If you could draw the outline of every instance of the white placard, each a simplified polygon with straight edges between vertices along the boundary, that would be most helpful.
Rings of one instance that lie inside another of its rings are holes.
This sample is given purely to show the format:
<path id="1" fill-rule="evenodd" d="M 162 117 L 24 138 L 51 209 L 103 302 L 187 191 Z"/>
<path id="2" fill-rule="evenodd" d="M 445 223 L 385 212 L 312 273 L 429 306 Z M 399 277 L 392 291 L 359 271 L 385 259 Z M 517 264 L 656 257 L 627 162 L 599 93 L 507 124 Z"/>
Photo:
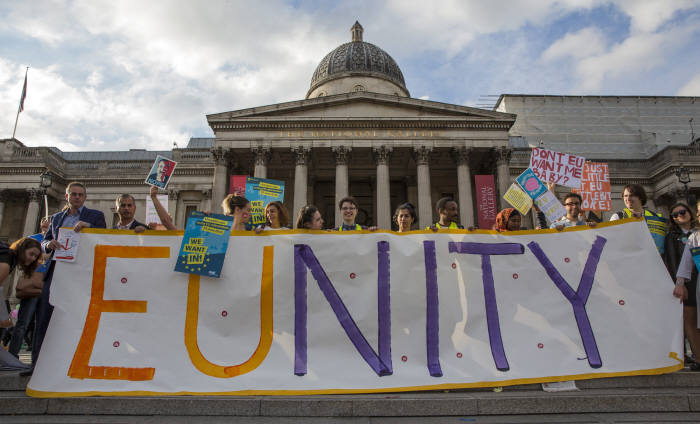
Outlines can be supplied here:
<path id="1" fill-rule="evenodd" d="M 529 166 L 542 182 L 553 182 L 557 184 L 579 189 L 580 188 L 585 158 L 580 156 L 573 155 L 540 148 L 533 148 L 530 159 Z"/>
<path id="2" fill-rule="evenodd" d="M 563 216 L 565 216 L 567 212 L 558 199 L 553 193 L 547 190 L 534 201 L 538 207 L 545 215 L 550 224 L 558 220 Z"/>
<path id="3" fill-rule="evenodd" d="M 146 219 L 145 224 L 149 225 L 149 224 L 153 223 L 162 224 L 162 223 L 157 213 L 152 200 L 150 196 L 146 196 Z M 165 210 L 168 210 L 168 194 L 158 194 L 157 197 L 160 202 Z"/>
<path id="4" fill-rule="evenodd" d="M 71 228 L 60 228 L 57 240 L 61 247 L 55 250 L 53 257 L 54 261 L 65 262 L 75 262 L 78 254 L 78 250 L 80 242 L 81 234 L 82 233 L 73 231 Z"/>

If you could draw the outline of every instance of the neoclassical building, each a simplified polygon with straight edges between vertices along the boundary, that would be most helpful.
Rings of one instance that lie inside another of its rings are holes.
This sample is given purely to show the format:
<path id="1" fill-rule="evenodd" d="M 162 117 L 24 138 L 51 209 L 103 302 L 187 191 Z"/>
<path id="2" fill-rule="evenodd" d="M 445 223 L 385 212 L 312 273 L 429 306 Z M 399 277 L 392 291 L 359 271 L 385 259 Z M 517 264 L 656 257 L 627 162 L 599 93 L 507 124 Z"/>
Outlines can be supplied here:
<path id="1" fill-rule="evenodd" d="M 63 152 L 53 147 L 28 147 L 16 139 L 0 140 L 0 239 L 10 241 L 36 230 L 46 193 L 51 213 L 63 206 L 66 183 L 77 179 L 88 185 L 88 206 L 104 211 L 109 226 L 114 220 L 114 201 L 119 193 L 132 193 L 137 199 L 137 219 L 143 220 L 148 187 L 142 182 L 158 153 L 179 162 L 168 186 L 168 209 L 180 228 L 191 209 L 220 211 L 219 204 L 230 190 L 231 175 L 248 175 L 283 180 L 286 187 L 284 203 L 292 215 L 308 202 L 319 206 L 328 227 L 339 223 L 337 200 L 351 193 L 360 203 L 359 223 L 390 229 L 393 209 L 405 200 L 417 205 L 421 228 L 436 220 L 434 204 L 440 197 L 451 196 L 459 201 L 462 225 L 477 225 L 474 175 L 493 175 L 501 208 L 502 195 L 517 175 L 527 167 L 530 150 L 534 145 L 584 156 L 590 160 L 609 163 L 613 188 L 613 210 L 621 209 L 620 188 L 629 183 L 642 183 L 649 195 L 651 207 L 664 212 L 678 197 L 686 197 L 676 172 L 682 168 L 690 173 L 689 193 L 695 193 L 700 187 L 700 146 L 693 124 L 700 121 L 700 101 L 693 97 L 666 97 L 502 95 L 492 110 L 411 98 L 399 66 L 387 52 L 363 39 L 363 29 L 357 22 L 351 29 L 351 40 L 324 56 L 312 76 L 306 99 L 207 115 L 214 138 L 192 138 L 186 147 L 165 151 L 143 151 Z M 49 187 L 41 185 L 41 175 L 48 169 L 54 176 Z"/>

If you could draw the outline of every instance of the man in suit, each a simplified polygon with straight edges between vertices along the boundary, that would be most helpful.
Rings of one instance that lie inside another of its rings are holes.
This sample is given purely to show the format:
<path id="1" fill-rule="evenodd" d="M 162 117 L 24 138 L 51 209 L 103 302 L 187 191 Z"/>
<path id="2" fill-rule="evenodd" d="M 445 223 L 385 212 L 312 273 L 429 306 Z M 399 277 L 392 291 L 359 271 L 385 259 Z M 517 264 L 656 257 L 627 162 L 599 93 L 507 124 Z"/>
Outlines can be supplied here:
<path id="1" fill-rule="evenodd" d="M 51 216 L 51 223 L 42 243 L 42 247 L 46 253 L 53 255 L 53 252 L 61 246 L 57 240 L 60 227 L 72 227 L 74 232 L 79 232 L 84 228 L 106 228 L 105 216 L 101 211 L 90 209 L 83 205 L 87 197 L 85 186 L 79 182 L 70 182 L 66 188 L 65 198 L 68 204 L 64 210 Z M 39 355 L 41 347 L 53 310 L 53 306 L 49 304 L 50 288 L 55 265 L 55 261 L 52 260 L 45 279 L 37 312 L 35 333 L 32 354 L 32 369 L 21 373 L 21 375 L 31 375 Z"/>
<path id="2" fill-rule="evenodd" d="M 148 226 L 134 219 L 136 207 L 134 198 L 129 194 L 121 194 L 116 199 L 116 210 L 119 217 L 119 222 L 114 224 L 113 229 L 122 229 L 133 230 L 137 233 L 141 232 L 147 229 Z"/>

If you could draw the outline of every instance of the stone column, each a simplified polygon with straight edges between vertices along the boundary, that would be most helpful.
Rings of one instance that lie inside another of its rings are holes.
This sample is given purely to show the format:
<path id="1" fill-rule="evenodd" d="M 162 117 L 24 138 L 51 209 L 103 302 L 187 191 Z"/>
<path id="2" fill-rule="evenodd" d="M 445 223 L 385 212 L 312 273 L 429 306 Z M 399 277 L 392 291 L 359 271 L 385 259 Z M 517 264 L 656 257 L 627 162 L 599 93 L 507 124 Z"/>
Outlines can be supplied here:
<path id="1" fill-rule="evenodd" d="M 271 152 L 269 147 L 262 146 L 258 146 L 251 149 L 254 155 L 255 161 L 254 173 L 254 177 L 259 178 L 267 178 L 267 166 L 271 156 Z"/>
<path id="2" fill-rule="evenodd" d="M 337 207 L 340 200 L 348 195 L 348 188 L 349 184 L 348 177 L 348 164 L 350 156 L 351 148 L 347 146 L 338 146 L 331 148 L 335 155 L 336 163 L 335 190 L 335 203 L 334 207 L 335 211 L 335 227 L 342 225 L 343 221 L 339 208 Z"/>
<path id="3" fill-rule="evenodd" d="M 432 221 L 432 206 L 429 161 L 432 148 L 427 146 L 414 147 L 414 157 L 417 167 L 418 214 L 419 216 L 419 228 L 422 229 L 431 225 Z"/>
<path id="4" fill-rule="evenodd" d="M 178 223 L 176 223 L 177 215 L 176 216 L 178 199 L 179 195 L 178 191 L 174 189 L 170 189 L 168 192 L 168 213 L 171 217 L 175 226 L 178 227 Z M 225 196 L 224 194 L 219 202 L 220 203 Z M 218 205 L 216 205 L 218 212 Z"/>
<path id="5" fill-rule="evenodd" d="M 509 147 L 500 147 L 496 149 L 497 161 L 497 175 L 499 194 L 498 192 L 499 205 L 499 209 L 503 209 L 509 207 L 503 198 L 503 196 L 506 192 L 511 184 L 509 172 L 509 162 L 511 157 L 512 151 Z"/>
<path id="6" fill-rule="evenodd" d="M 310 149 L 303 146 L 296 146 L 291 148 L 295 155 L 295 169 L 294 190 L 293 209 L 290 213 L 290 220 L 293 221 L 297 215 L 298 211 L 308 203 L 307 189 L 308 187 L 308 163 L 310 159 Z"/>
<path id="7" fill-rule="evenodd" d="M 390 146 L 383 145 L 378 147 L 373 148 L 373 155 L 377 166 L 376 173 L 376 218 L 376 225 L 382 229 L 391 229 L 391 216 L 392 214 L 390 200 L 390 187 L 389 160 L 392 150 Z"/>
<path id="8" fill-rule="evenodd" d="M 229 150 L 220 147 L 210 150 L 215 163 L 215 173 L 212 188 L 212 197 L 215 203 L 215 207 L 212 211 L 216 213 L 220 213 L 219 204 L 227 194 L 228 180 L 229 178 L 228 165 L 230 154 Z M 168 210 L 171 216 L 175 217 L 176 204 L 177 198 L 177 191 L 173 190 L 169 190 L 169 195 Z M 173 194 L 175 201 L 171 201 Z"/>
<path id="9" fill-rule="evenodd" d="M 2 228 L 2 224 L 4 216 L 5 203 L 6 203 L 9 197 L 9 192 L 6 190 L 2 190 L 4 191 L 0 191 L 0 229 Z"/>
<path id="10" fill-rule="evenodd" d="M 37 189 L 27 189 L 27 191 L 29 198 L 29 204 L 26 212 L 23 232 L 22 234 L 23 236 L 30 235 L 36 233 L 37 227 L 38 218 L 40 210 L 40 201 L 42 198 L 43 192 Z"/>
<path id="11" fill-rule="evenodd" d="M 202 195 L 203 199 L 201 205 L 202 211 L 211 211 L 212 209 L 212 192 L 211 188 L 206 190 L 202 190 Z"/>
<path id="12" fill-rule="evenodd" d="M 470 148 L 462 147 L 452 149 L 453 158 L 457 166 L 458 191 L 460 216 L 460 223 L 466 228 L 470 227 L 474 225 L 471 176 L 469 162 Z"/>

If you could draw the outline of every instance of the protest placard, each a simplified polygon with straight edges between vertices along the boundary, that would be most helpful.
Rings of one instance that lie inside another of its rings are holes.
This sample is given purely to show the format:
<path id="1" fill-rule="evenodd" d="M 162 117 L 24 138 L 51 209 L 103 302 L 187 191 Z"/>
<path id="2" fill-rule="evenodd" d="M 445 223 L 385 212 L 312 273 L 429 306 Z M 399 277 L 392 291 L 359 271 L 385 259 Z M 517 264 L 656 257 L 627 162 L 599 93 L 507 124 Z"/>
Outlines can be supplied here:
<path id="1" fill-rule="evenodd" d="M 534 201 L 538 207 L 545 215 L 550 224 L 558 220 L 567 213 L 559 200 L 554 194 L 547 190 Z"/>
<path id="2" fill-rule="evenodd" d="M 162 224 L 161 220 L 157 213 L 152 200 L 150 196 L 146 196 L 146 219 L 145 223 L 149 224 L 153 223 Z M 158 194 L 157 197 L 159 201 L 163 207 L 167 212 L 168 209 L 168 194 Z"/>
<path id="3" fill-rule="evenodd" d="M 71 228 L 60 228 L 57 240 L 61 247 L 55 250 L 53 258 L 54 260 L 62 262 L 75 262 L 78 252 L 80 237 L 80 233 L 75 231 Z"/>
<path id="4" fill-rule="evenodd" d="M 172 175 L 177 164 L 178 163 L 160 155 L 158 155 L 152 166 L 150 171 L 145 181 L 146 184 L 158 187 L 161 189 L 165 189 Z"/>
<path id="5" fill-rule="evenodd" d="M 229 185 L 229 194 L 232 194 L 242 196 L 246 196 L 246 184 L 248 175 L 231 175 Z"/>
<path id="6" fill-rule="evenodd" d="M 533 170 L 528 168 L 516 178 L 516 181 L 525 192 L 527 194 L 533 199 L 537 198 L 547 191 L 546 185 L 544 185 L 533 171 Z"/>
<path id="7" fill-rule="evenodd" d="M 475 175 L 476 199 L 478 215 L 478 227 L 484 229 L 491 229 L 495 223 L 498 210 L 497 209 L 497 202 L 494 178 L 494 175 Z"/>
<path id="8" fill-rule="evenodd" d="M 516 209 L 523 215 L 527 214 L 532 206 L 533 202 L 532 198 L 520 188 L 517 184 L 513 183 L 506 192 L 504 196 L 503 196 L 506 201 Z"/>
<path id="9" fill-rule="evenodd" d="M 233 217 L 219 214 L 207 214 L 197 211 L 193 211 L 188 218 L 180 250 L 175 267 L 175 271 L 212 277 L 220 277 L 233 223 Z"/>
<path id="10" fill-rule="evenodd" d="M 664 251 L 665 240 L 667 225 L 667 220 L 661 216 L 653 215 L 645 215 L 645 219 L 650 233 L 654 241 L 657 248 L 662 255 Z"/>
<path id="11" fill-rule="evenodd" d="M 264 215 L 264 209 L 267 204 L 272 201 L 278 201 L 283 202 L 284 198 L 284 191 L 285 185 L 284 181 L 260 178 L 248 177 L 246 183 L 246 189 L 245 196 L 251 203 L 251 220 L 249 221 L 252 226 L 256 226 L 266 223 L 266 218 Z"/>
<path id="12" fill-rule="evenodd" d="M 611 194 L 609 172 L 608 164 L 602 163 L 586 162 L 583 171 L 580 189 L 573 189 L 573 191 L 578 193 L 583 197 L 581 210 L 607 211 L 611 211 Z"/>
<path id="13" fill-rule="evenodd" d="M 540 148 L 533 148 L 530 159 L 529 167 L 543 182 L 553 182 L 557 184 L 575 188 L 580 187 L 585 159 L 582 157 Z"/>

